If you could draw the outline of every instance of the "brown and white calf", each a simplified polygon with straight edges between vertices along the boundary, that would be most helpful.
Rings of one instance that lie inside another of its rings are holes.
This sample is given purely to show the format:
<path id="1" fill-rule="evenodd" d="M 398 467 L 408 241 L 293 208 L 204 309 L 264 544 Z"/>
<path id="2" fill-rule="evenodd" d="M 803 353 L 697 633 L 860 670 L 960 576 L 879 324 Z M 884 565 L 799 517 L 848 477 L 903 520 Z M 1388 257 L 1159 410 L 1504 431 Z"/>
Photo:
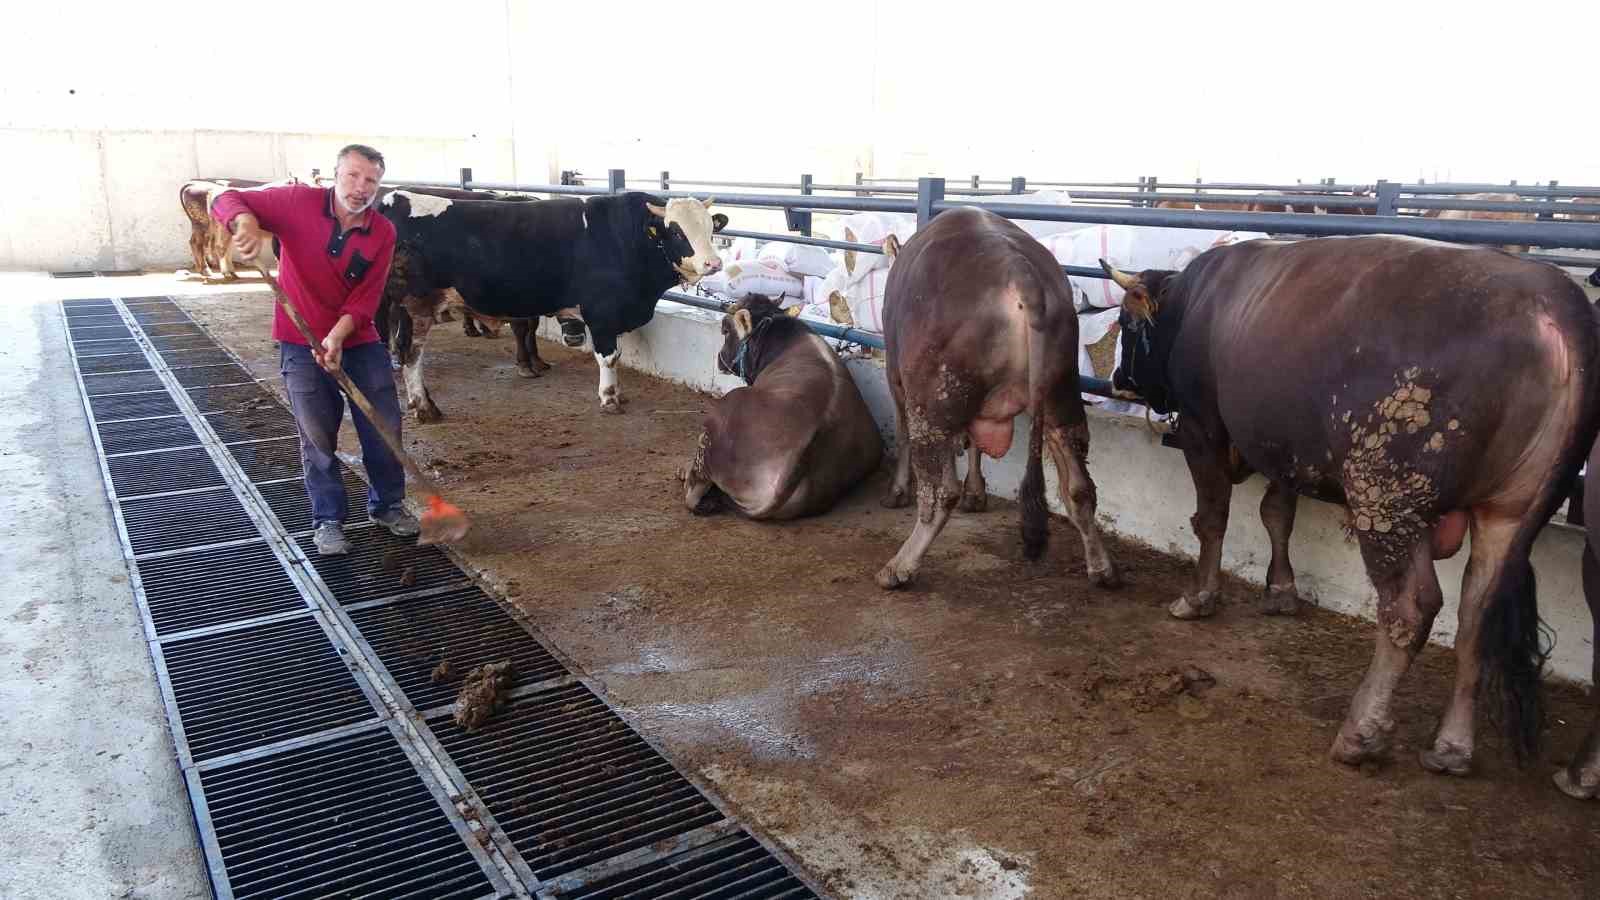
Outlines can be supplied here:
<path id="1" fill-rule="evenodd" d="M 740 376 L 748 384 L 719 398 L 708 413 L 692 459 L 684 469 L 685 505 L 698 514 L 713 513 L 725 505 L 750 518 L 780 520 L 824 513 L 877 468 L 883 453 L 882 437 L 849 371 L 825 341 L 799 320 L 787 315 L 767 297 L 753 297 L 740 301 L 722 322 L 723 344 L 716 358 L 720 371 Z"/>

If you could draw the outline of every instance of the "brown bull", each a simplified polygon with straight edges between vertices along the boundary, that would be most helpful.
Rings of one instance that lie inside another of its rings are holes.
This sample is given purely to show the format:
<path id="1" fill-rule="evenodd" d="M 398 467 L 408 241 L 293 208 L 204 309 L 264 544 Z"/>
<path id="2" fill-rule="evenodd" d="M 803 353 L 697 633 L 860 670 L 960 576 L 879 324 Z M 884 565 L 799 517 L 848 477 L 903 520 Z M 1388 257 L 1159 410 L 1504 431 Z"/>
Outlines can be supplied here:
<path id="1" fill-rule="evenodd" d="M 1122 359 L 1113 383 L 1162 411 L 1179 413 L 1178 437 L 1193 477 L 1198 503 L 1193 522 L 1200 544 L 1195 592 L 1173 603 L 1174 616 L 1208 616 L 1220 589 L 1220 558 L 1232 486 L 1254 470 L 1271 482 L 1260 509 L 1272 543 L 1268 606 L 1292 610 L 1296 588 L 1287 552 L 1299 493 L 1341 505 L 1378 595 L 1376 653 L 1331 751 L 1334 758 L 1352 765 L 1384 754 L 1394 725 L 1390 712 L 1394 687 L 1426 640 L 1443 600 L 1433 562 L 1456 554 L 1469 527 L 1473 540 L 1460 600 L 1456 685 L 1433 745 L 1420 758 L 1427 769 L 1465 775 L 1472 757 L 1475 696 L 1483 683 L 1499 686 L 1519 755 L 1536 748 L 1540 728 L 1538 681 L 1543 663 L 1530 552 L 1533 541 L 1564 496 L 1596 433 L 1600 375 L 1595 316 L 1581 291 L 1560 270 L 1491 250 L 1394 237 L 1373 236 L 1282 242 L 1254 241 L 1207 251 L 1181 273 L 1146 271 L 1135 277 L 1107 269 L 1124 289 Z"/>
<path id="2" fill-rule="evenodd" d="M 1119 581 L 1095 520 L 1096 492 L 1086 466 L 1089 434 L 1079 391 L 1077 365 L 1078 327 L 1071 293 L 1052 254 L 1017 225 L 986 211 L 966 207 L 941 214 L 900 249 L 887 281 L 883 314 L 888 383 L 895 402 L 898 456 L 895 477 L 883 504 L 892 508 L 907 505 L 915 472 L 918 515 L 911 536 L 876 577 L 881 587 L 894 588 L 911 582 L 928 547 L 942 529 L 964 491 L 976 506 L 984 491 L 979 454 L 1002 458 L 1012 444 L 1014 417 L 1025 411 L 1031 416 L 1026 473 L 1019 492 L 1025 556 L 1037 559 L 1049 539 L 1041 453 L 1047 444 L 1059 476 L 1061 500 L 1083 540 L 1090 581 L 1111 587 Z M 955 476 L 955 452 L 963 440 L 971 441 L 966 491 Z"/>
<path id="3" fill-rule="evenodd" d="M 706 417 L 694 456 L 684 471 L 686 506 L 700 515 L 715 512 L 724 502 L 752 519 L 787 519 L 824 513 L 879 466 L 883 448 L 877 426 L 848 370 L 829 346 L 802 322 L 789 316 L 767 297 L 752 297 L 739 302 L 722 323 L 724 342 L 716 357 L 719 370 L 743 378 L 748 386 L 731 391 L 714 403 Z"/>

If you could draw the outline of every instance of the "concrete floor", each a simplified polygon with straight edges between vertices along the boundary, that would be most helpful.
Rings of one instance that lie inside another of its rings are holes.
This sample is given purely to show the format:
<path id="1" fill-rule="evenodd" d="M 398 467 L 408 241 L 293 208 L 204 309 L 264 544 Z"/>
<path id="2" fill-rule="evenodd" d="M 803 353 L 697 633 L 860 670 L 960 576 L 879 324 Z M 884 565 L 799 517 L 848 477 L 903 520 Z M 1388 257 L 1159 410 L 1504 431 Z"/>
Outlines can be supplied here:
<path id="1" fill-rule="evenodd" d="M 0 896 L 14 900 L 86 898 L 201 898 L 210 896 L 194 827 L 83 408 L 72 372 L 58 298 L 166 292 L 136 288 L 143 278 L 55 281 L 41 275 L 0 274 L 0 422 L 0 482 L 0 583 L 8 588 L 0 594 Z"/>

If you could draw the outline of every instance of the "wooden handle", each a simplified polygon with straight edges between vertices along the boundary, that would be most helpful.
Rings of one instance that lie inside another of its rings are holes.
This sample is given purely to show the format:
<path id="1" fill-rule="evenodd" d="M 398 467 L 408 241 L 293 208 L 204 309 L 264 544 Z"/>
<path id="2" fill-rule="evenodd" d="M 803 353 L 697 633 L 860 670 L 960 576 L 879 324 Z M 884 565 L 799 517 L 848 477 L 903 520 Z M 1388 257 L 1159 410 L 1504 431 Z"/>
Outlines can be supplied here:
<path id="1" fill-rule="evenodd" d="M 439 491 L 430 478 L 426 476 L 404 450 L 397 436 L 390 431 L 379 417 L 368 399 L 342 369 L 330 373 L 380 435 L 390 450 L 400 461 L 413 480 L 425 493 L 438 495 Z M 256 262 L 255 267 L 271 287 L 278 302 L 287 313 L 297 328 L 313 348 L 322 343 L 314 334 L 309 325 L 275 280 L 264 267 Z"/>

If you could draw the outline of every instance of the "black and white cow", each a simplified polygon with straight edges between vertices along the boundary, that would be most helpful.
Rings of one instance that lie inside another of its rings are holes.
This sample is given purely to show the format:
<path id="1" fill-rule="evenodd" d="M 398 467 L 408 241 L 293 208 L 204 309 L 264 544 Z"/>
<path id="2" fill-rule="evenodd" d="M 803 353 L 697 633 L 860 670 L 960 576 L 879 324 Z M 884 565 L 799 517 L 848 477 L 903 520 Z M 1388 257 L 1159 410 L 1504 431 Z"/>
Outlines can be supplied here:
<path id="1" fill-rule="evenodd" d="M 623 402 L 617 379 L 618 337 L 649 322 L 661 293 L 681 283 L 692 283 L 721 269 L 721 262 L 712 246 L 712 234 L 727 223 L 725 215 L 708 213 L 712 200 L 674 199 L 663 203 L 648 194 L 636 192 L 583 199 L 565 198 L 517 204 L 443 198 L 399 189 L 383 197 L 378 208 L 397 227 L 397 246 L 387 290 L 409 313 L 411 336 L 396 347 L 405 375 L 407 403 L 421 422 L 438 420 L 440 414 L 423 383 L 422 360 L 424 342 L 440 307 L 460 302 L 479 315 L 497 319 L 532 320 L 545 315 L 557 315 L 569 346 L 586 324 L 600 372 L 598 392 L 603 412 L 621 413 Z"/>

